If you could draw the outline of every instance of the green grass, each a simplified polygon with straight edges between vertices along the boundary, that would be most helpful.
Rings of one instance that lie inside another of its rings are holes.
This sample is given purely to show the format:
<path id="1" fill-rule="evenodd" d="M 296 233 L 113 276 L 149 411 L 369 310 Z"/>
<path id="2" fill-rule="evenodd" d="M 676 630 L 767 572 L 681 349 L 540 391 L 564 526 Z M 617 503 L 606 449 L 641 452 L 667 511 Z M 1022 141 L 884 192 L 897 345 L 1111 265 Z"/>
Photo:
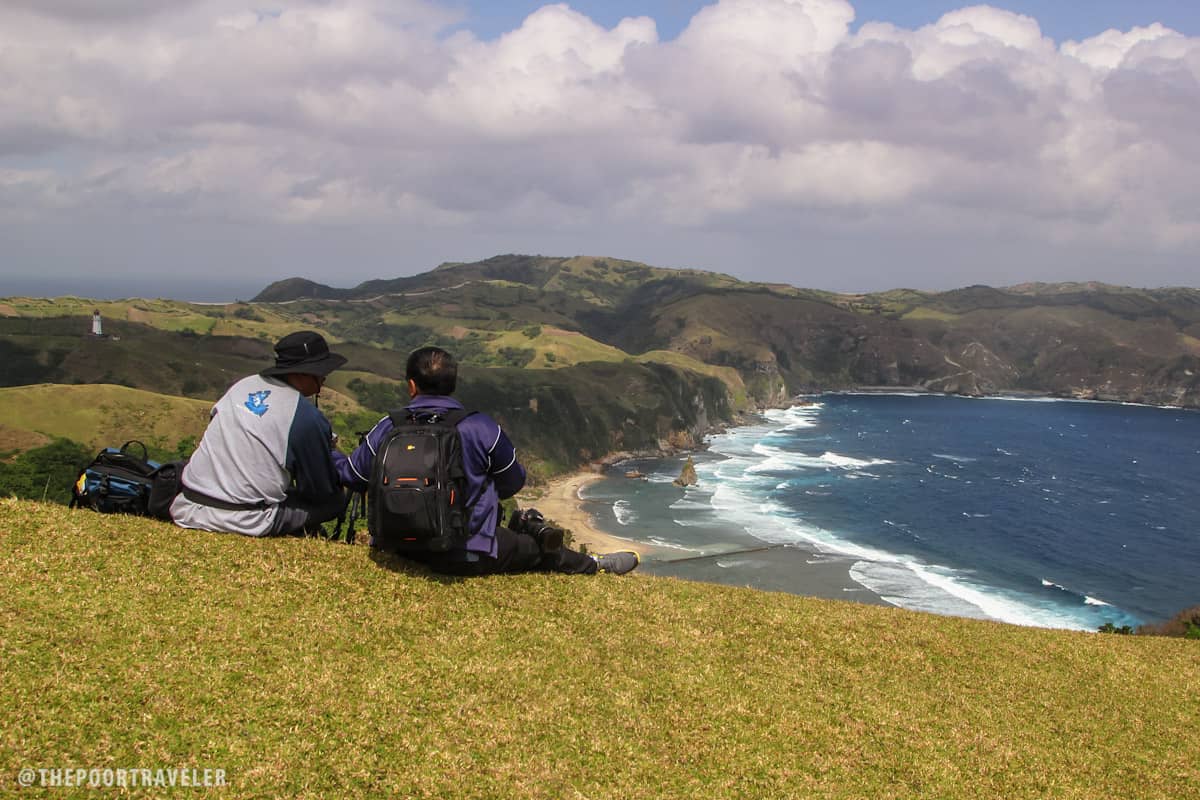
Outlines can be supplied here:
<path id="1" fill-rule="evenodd" d="M 748 405 L 745 384 L 739 372 L 731 367 L 712 365 L 678 352 L 667 350 L 651 350 L 635 357 L 637 363 L 663 363 L 719 379 L 728 387 L 735 409 L 742 410 Z"/>
<path id="2" fill-rule="evenodd" d="M 532 368 L 555 369 L 586 362 L 598 361 L 619 362 L 628 359 L 629 355 L 617 348 L 597 341 L 581 333 L 563 330 L 547 326 L 532 326 L 541 329 L 538 336 L 530 338 L 521 330 L 509 331 L 501 334 L 487 344 L 490 350 L 497 353 L 503 348 L 532 348 L 538 354 L 528 366 Z M 546 353 L 552 354 L 548 360 Z"/>
<path id="3" fill-rule="evenodd" d="M 913 308 L 913 309 L 903 314 L 900 319 L 909 320 L 935 320 L 948 322 L 959 319 L 961 315 L 951 313 L 927 307 L 922 307 Z"/>
<path id="4" fill-rule="evenodd" d="M 95 384 L 75 385 L 40 384 L 25 386 L 0 388 L 0 417 L 8 428 L 27 431 L 50 437 L 63 437 L 95 447 L 117 446 L 130 439 L 138 439 L 147 444 L 171 447 L 186 436 L 201 437 L 207 425 L 212 402 L 159 394 L 117 385 Z"/>
<path id="5" fill-rule="evenodd" d="M 119 320 L 145 324 L 163 331 L 262 338 L 274 341 L 301 327 L 316 329 L 325 334 L 331 342 L 337 339 L 325 331 L 325 320 L 299 311 L 293 311 L 289 305 L 257 304 L 252 306 L 193 304 L 177 300 L 139 298 L 116 300 L 99 300 L 67 296 L 55 298 L 30 298 L 18 297 L 0 298 L 0 315 L 39 318 L 70 316 L 90 317 L 94 310 L 100 311 L 103 322 Z M 239 310 L 253 314 L 256 319 L 242 319 L 235 314 Z M 90 323 L 79 332 L 90 330 Z"/>
<path id="6" fill-rule="evenodd" d="M 1200 743 L 1200 651 L 1192 641 L 1052 632 L 644 576 L 577 578 L 539 575 L 446 581 L 396 561 L 375 562 L 368 549 L 300 539 L 260 540 L 180 530 L 165 524 L 5 499 L 0 509 L 0 789 L 14 794 L 18 768 L 46 766 L 226 769 L 228 797 L 443 797 L 1180 798 L 1194 796 L 1200 775 L 1194 755 Z"/>

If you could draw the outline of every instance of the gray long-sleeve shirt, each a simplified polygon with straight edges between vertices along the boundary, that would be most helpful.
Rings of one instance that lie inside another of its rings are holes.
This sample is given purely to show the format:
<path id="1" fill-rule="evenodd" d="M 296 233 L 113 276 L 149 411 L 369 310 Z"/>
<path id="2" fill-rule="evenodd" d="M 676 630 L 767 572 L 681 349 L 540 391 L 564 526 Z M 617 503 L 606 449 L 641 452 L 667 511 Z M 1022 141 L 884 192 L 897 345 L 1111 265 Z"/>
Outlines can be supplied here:
<path id="1" fill-rule="evenodd" d="M 328 501 L 341 492 L 338 475 L 330 454 L 331 425 L 318 409 L 290 385 L 279 379 L 252 375 L 237 382 L 213 407 L 212 417 L 200 443 L 184 470 L 183 485 L 204 495 L 230 504 L 249 505 L 264 501 L 268 504 L 264 509 L 224 510 L 192 502 L 180 494 L 171 506 L 172 518 L 182 527 L 263 536 L 270 531 L 277 507 L 290 494 L 315 505 Z"/>

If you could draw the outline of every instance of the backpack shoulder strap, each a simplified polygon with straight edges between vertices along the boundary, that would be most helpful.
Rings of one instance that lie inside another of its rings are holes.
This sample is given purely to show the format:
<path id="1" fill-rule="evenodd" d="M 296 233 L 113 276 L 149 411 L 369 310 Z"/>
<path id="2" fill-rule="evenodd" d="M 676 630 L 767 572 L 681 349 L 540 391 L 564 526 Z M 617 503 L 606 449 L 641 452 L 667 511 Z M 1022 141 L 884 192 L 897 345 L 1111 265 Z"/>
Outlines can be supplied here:
<path id="1" fill-rule="evenodd" d="M 439 420 L 452 427 L 456 427 L 461 421 L 478 412 L 462 409 L 453 409 L 436 415 Z M 407 408 L 390 411 L 388 415 L 394 426 L 411 423 L 426 415 L 419 415 L 412 410 Z M 436 416 L 432 414 L 428 416 Z"/>
<path id="2" fill-rule="evenodd" d="M 478 412 L 461 409 L 455 409 L 446 413 L 443 420 L 452 427 L 457 427 L 463 420 Z"/>

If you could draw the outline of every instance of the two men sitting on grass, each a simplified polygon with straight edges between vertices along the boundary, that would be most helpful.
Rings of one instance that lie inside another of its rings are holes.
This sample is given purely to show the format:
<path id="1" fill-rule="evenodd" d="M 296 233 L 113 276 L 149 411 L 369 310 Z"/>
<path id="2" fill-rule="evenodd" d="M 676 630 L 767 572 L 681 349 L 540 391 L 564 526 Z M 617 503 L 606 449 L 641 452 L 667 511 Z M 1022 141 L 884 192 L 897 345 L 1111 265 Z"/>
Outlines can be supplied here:
<path id="1" fill-rule="evenodd" d="M 275 345 L 276 365 L 237 382 L 214 406 L 207 431 L 183 472 L 182 491 L 170 506 L 173 520 L 182 527 L 258 536 L 295 534 L 313 530 L 344 513 L 347 495 L 342 486 L 355 491 L 366 490 L 381 446 L 393 436 L 393 415 L 382 418 L 349 457 L 338 451 L 330 423 L 308 398 L 318 395 L 327 375 L 347 362 L 343 356 L 330 352 L 323 336 L 303 330 L 284 337 Z M 526 471 L 517 460 L 515 447 L 496 421 L 482 413 L 468 413 L 452 395 L 457 385 L 457 362 L 449 352 L 434 346 L 413 351 L 405 367 L 410 402 L 403 413 L 410 420 L 447 420 L 455 425 L 464 493 L 453 507 L 465 516 L 465 541 L 457 537 L 446 550 L 392 546 L 398 543 L 373 535 L 372 546 L 399 550 L 404 557 L 423 562 L 435 571 L 462 576 L 547 570 L 569 574 L 628 573 L 640 563 L 635 551 L 623 551 L 595 557 L 563 547 L 563 532 L 547 525 L 534 510 L 515 515 L 508 527 L 501 525 L 499 500 L 511 497 L 525 485 Z"/>

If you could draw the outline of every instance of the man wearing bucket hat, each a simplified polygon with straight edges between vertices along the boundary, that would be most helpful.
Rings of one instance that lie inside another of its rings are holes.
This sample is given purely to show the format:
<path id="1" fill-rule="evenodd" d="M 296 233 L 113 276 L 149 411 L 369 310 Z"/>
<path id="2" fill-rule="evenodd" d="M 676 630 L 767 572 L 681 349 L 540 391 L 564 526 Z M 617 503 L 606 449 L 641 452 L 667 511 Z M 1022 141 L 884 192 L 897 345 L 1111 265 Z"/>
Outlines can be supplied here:
<path id="1" fill-rule="evenodd" d="M 275 365 L 235 383 L 212 409 L 210 422 L 196 450 L 183 471 L 182 490 L 171 505 L 171 518 L 182 527 L 259 536 L 297 534 L 338 516 L 346 502 L 332 458 L 332 427 L 313 402 L 305 399 L 318 395 L 327 375 L 347 362 L 343 356 L 331 352 L 323 337 L 309 330 L 288 334 L 275 345 Z"/>

